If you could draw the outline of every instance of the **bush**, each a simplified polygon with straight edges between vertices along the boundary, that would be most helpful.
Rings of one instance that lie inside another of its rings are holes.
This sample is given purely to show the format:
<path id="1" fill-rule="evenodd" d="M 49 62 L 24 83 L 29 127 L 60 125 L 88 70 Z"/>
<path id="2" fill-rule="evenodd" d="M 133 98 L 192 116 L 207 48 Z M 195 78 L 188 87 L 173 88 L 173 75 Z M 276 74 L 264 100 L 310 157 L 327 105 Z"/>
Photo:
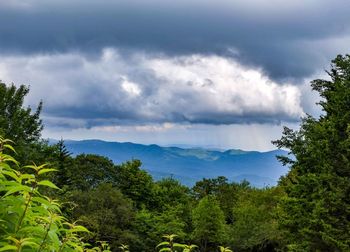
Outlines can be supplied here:
<path id="1" fill-rule="evenodd" d="M 31 251 L 35 250 L 40 251 L 102 251 L 104 249 L 97 248 L 88 249 L 88 245 L 82 242 L 79 233 L 89 232 L 86 228 L 75 223 L 70 223 L 62 216 L 59 202 L 44 195 L 45 190 L 52 189 L 59 189 L 52 182 L 42 178 L 48 173 L 55 171 L 55 169 L 49 168 L 45 165 L 36 166 L 35 164 L 22 167 L 29 172 L 23 173 L 19 172 L 18 162 L 10 155 L 4 153 L 4 150 L 15 152 L 14 148 L 11 145 L 11 141 L 0 137 L 0 244 L 0 251 Z M 103 244 L 105 251 L 109 251 L 105 244 Z"/>

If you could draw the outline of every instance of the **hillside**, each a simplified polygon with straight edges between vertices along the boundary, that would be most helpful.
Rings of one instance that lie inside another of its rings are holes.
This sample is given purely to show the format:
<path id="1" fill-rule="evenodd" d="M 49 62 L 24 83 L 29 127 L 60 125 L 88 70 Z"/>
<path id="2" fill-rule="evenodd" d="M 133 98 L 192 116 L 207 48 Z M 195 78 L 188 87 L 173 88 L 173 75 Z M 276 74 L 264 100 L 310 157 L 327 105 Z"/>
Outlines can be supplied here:
<path id="1" fill-rule="evenodd" d="M 132 143 L 128 142 L 124 143 L 116 142 L 107 142 L 99 140 L 90 140 L 74 141 L 68 140 L 65 143 L 69 151 L 75 155 L 83 153 L 91 153 L 106 156 L 116 163 L 120 163 L 132 159 L 140 159 L 143 164 L 143 168 L 152 174 L 155 179 L 171 176 L 178 179 L 184 184 L 191 186 L 197 181 L 203 178 L 210 178 L 220 176 L 224 176 L 233 181 L 240 181 L 245 179 L 255 186 L 259 187 L 276 184 L 279 177 L 287 172 L 287 168 L 282 166 L 276 159 L 276 155 L 286 154 L 286 152 L 281 150 L 277 150 L 265 152 L 234 150 L 221 151 L 198 148 L 193 148 L 163 147 L 156 145 L 145 145 Z"/>

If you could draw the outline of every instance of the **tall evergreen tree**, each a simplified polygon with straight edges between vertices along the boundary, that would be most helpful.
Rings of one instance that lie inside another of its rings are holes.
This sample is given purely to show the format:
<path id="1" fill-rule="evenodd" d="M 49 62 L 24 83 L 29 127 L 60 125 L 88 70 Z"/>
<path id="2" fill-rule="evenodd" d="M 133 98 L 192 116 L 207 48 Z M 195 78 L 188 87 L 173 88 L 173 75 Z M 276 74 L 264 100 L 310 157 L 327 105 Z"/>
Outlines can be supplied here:
<path id="1" fill-rule="evenodd" d="M 298 131 L 285 128 L 281 139 L 274 142 L 279 148 L 288 148 L 295 158 L 281 157 L 282 163 L 291 165 L 291 169 L 287 176 L 281 179 L 280 184 L 288 195 L 281 203 L 281 213 L 280 224 L 290 231 L 290 249 L 296 251 L 350 251 L 350 125 L 350 55 L 345 56 L 337 56 L 332 62 L 332 66 L 329 72 L 330 80 L 317 79 L 312 82 L 312 88 L 319 93 L 322 98 L 320 104 L 324 113 L 317 119 L 308 116 L 304 118 Z"/>
<path id="2" fill-rule="evenodd" d="M 58 170 L 55 175 L 56 184 L 60 187 L 61 187 L 66 184 L 69 179 L 68 174 L 67 167 L 72 165 L 73 163 L 71 157 L 72 153 L 67 149 L 64 143 L 64 140 L 61 138 L 56 145 L 57 151 L 57 166 Z M 70 161 L 72 162 L 68 162 L 68 160 Z"/>

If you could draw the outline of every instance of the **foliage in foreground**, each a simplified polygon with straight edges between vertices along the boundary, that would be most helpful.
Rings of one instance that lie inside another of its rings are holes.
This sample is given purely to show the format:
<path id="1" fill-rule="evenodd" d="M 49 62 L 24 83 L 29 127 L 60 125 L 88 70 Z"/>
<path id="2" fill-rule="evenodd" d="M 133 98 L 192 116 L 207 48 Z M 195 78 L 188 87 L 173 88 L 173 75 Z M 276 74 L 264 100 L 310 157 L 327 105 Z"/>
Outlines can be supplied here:
<path id="1" fill-rule="evenodd" d="M 105 243 L 101 243 L 101 247 L 90 248 L 89 244 L 85 243 L 82 238 L 97 235 L 103 238 L 103 233 L 92 234 L 84 227 L 75 223 L 71 223 L 62 215 L 61 208 L 61 204 L 57 201 L 46 196 L 42 193 L 48 188 L 58 190 L 59 188 L 49 180 L 46 179 L 48 174 L 57 170 L 42 165 L 38 166 L 34 164 L 23 167 L 23 170 L 29 170 L 25 173 L 18 171 L 18 162 L 10 155 L 3 153 L 4 150 L 16 151 L 11 145 L 11 141 L 0 137 L 0 189 L 1 193 L 0 208 L 0 251 L 96 251 L 110 251 L 109 246 Z M 93 201 L 85 200 L 83 196 L 76 201 L 83 200 L 80 204 L 86 212 L 85 222 L 90 223 L 94 226 L 94 221 L 99 222 L 105 220 L 109 222 L 114 219 L 118 221 L 118 218 L 113 218 L 112 212 L 108 213 L 103 211 L 103 204 L 111 205 L 113 200 L 123 196 L 118 190 L 114 190 L 111 185 L 105 184 L 100 184 L 102 185 L 95 189 L 96 197 Z M 189 252 L 194 251 L 199 247 L 192 244 L 188 245 L 174 242 L 176 235 L 165 235 L 166 241 L 160 243 L 157 247 L 160 251 Z M 197 215 L 201 212 L 200 208 L 211 207 L 209 203 L 210 198 L 204 197 L 198 207 L 195 211 Z M 214 203 L 212 211 L 218 212 L 220 220 L 219 225 L 224 225 L 224 216 L 217 204 Z M 132 208 L 126 209 L 122 208 L 130 203 L 125 203 L 128 199 L 120 199 L 125 201 L 121 206 L 115 205 L 113 209 L 121 207 L 119 215 L 123 211 L 130 212 Z M 89 207 L 92 207 L 91 211 L 97 211 L 100 215 L 100 219 L 94 219 L 94 215 L 89 216 Z M 98 191 L 110 192 L 112 197 L 104 199 L 98 197 L 102 194 Z M 129 251 L 129 246 L 122 244 L 118 247 L 121 251 Z M 229 248 L 219 246 L 218 249 L 226 252 L 231 251 Z M 121 227 L 120 223 L 113 223 L 114 228 Z M 214 224 L 217 222 L 204 219 L 205 222 Z M 214 229 L 212 233 L 219 233 L 219 230 Z M 101 207 L 101 209 L 94 209 L 95 205 Z M 107 229 L 106 237 L 107 239 L 109 233 Z M 82 212 L 78 216 L 83 217 Z M 97 200 L 100 204 L 95 204 Z M 110 242 L 114 242 L 113 238 Z M 119 234 L 122 234 L 121 229 Z"/>
<path id="2" fill-rule="evenodd" d="M 85 227 L 69 222 L 62 216 L 59 202 L 44 195 L 43 193 L 47 188 L 58 189 L 51 181 L 45 179 L 46 174 L 55 171 L 55 170 L 44 165 L 28 165 L 23 168 L 28 173 L 22 173 L 18 171 L 18 162 L 10 155 L 4 153 L 5 150 L 15 151 L 9 141 L 0 137 L 0 191 L 1 195 L 0 204 L 0 251 L 82 251 L 87 249 L 88 245 L 81 241 L 80 233 L 89 231 Z M 99 251 L 98 247 L 93 249 L 93 251 Z"/>

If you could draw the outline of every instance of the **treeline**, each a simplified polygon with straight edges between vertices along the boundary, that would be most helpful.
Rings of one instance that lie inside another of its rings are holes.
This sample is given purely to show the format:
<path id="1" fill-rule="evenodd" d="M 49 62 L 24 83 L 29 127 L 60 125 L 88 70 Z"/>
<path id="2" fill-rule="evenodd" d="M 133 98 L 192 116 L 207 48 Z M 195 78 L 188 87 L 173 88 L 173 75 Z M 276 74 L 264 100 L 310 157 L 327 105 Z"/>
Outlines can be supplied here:
<path id="1" fill-rule="evenodd" d="M 285 128 L 281 139 L 274 142 L 278 147 L 289 149 L 294 158 L 278 157 L 283 163 L 291 168 L 288 174 L 281 178 L 277 187 L 259 189 L 251 187 L 246 180 L 239 183 L 230 182 L 224 177 L 200 180 L 191 188 L 184 186 L 172 178 L 166 178 L 155 182 L 148 173 L 141 169 L 141 161 L 134 160 L 121 164 L 115 164 L 107 158 L 98 155 L 84 154 L 73 157 L 64 145 L 64 140 L 55 145 L 50 145 L 39 137 L 43 125 L 40 119 L 41 102 L 33 113 L 30 108 L 23 108 L 23 99 L 29 90 L 25 86 L 17 87 L 0 83 L 0 134 L 14 141 L 17 152 L 16 159 L 22 164 L 38 164 L 47 163 L 58 171 L 45 174 L 45 178 L 62 189 L 54 190 L 50 187 L 45 187 L 45 194 L 64 202 L 61 207 L 63 216 L 71 223 L 81 224 L 91 232 L 81 232 L 82 242 L 89 243 L 92 247 L 101 245 L 101 241 L 107 242 L 112 251 L 171 251 L 167 246 L 175 242 L 183 244 L 197 244 L 191 251 L 214 252 L 228 247 L 235 251 L 350 251 L 350 93 L 350 55 L 337 57 L 332 63 L 332 67 L 329 72 L 330 80 L 316 80 L 311 83 L 314 90 L 318 91 L 322 99 L 320 103 L 324 114 L 317 119 L 310 116 L 304 118 L 298 131 Z M 161 246 L 156 246 L 163 241 L 166 234 L 168 240 Z M 184 247 L 172 249 L 172 251 L 185 251 Z M 4 230 L 0 228 L 0 237 L 4 237 Z"/>
<path id="2" fill-rule="evenodd" d="M 117 166 L 110 160 L 104 157 L 90 154 L 84 154 L 72 157 L 65 148 L 62 140 L 57 145 L 53 146 L 41 144 L 43 156 L 50 163 L 49 167 L 56 167 L 57 171 L 44 178 L 54 182 L 61 190 L 55 190 L 45 189 L 45 194 L 64 202 L 62 206 L 63 214 L 72 223 L 76 222 L 87 228 L 91 232 L 82 234 L 84 241 L 95 247 L 102 241 L 107 242 L 113 251 L 120 251 L 119 247 L 123 244 L 128 244 L 130 251 L 158 251 L 155 246 L 164 240 L 162 236 L 166 234 L 177 234 L 176 242 L 184 244 L 197 244 L 204 251 L 217 251 L 220 244 L 238 251 L 271 251 L 271 249 L 281 247 L 282 238 L 275 221 L 277 200 L 284 194 L 279 188 L 258 189 L 250 187 L 249 182 L 235 183 L 230 183 L 223 177 L 212 179 L 204 179 L 200 181 L 191 189 L 169 177 L 155 182 L 148 173 L 141 169 L 141 161 L 133 160 Z M 36 152 L 33 159 L 40 159 L 40 152 Z"/>

